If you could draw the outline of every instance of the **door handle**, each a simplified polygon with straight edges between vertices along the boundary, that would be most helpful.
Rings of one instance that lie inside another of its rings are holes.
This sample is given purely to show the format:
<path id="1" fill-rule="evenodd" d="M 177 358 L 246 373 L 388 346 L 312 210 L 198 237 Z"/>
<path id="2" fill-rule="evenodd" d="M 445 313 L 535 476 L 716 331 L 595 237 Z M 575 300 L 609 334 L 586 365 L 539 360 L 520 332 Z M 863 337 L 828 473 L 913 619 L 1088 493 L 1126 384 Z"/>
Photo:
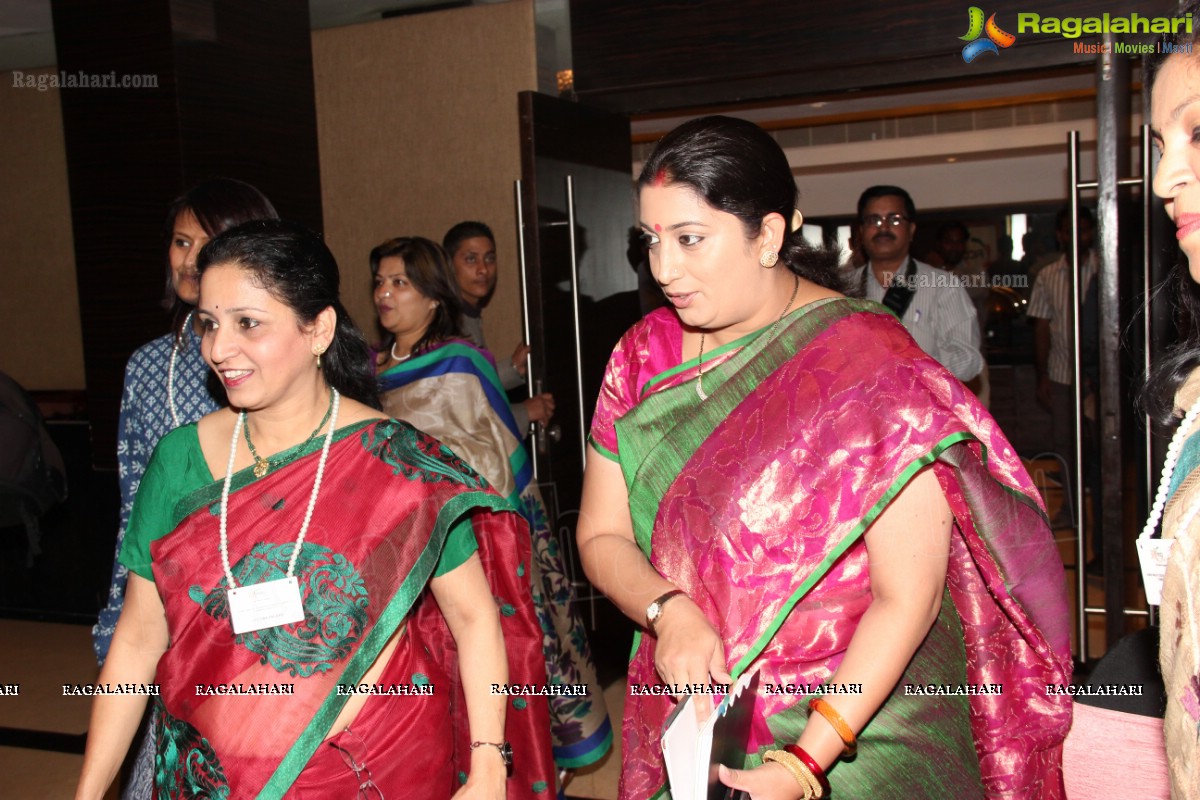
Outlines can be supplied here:
<path id="1" fill-rule="evenodd" d="M 518 179 L 514 185 L 517 226 L 518 258 L 521 300 L 523 341 L 529 346 L 531 342 L 527 264 L 525 244 L 525 226 L 522 202 L 523 197 L 522 181 Z M 539 478 L 538 454 L 546 452 L 537 432 L 540 425 L 535 428 L 535 446 L 531 455 L 532 480 L 536 483 Z M 526 354 L 526 367 L 525 380 L 528 397 L 532 398 L 534 394 L 532 350 Z"/>
<path id="2" fill-rule="evenodd" d="M 567 175 L 565 179 L 566 183 L 572 300 L 574 331 L 574 346 L 576 366 L 576 384 L 578 405 L 581 470 L 585 467 L 587 458 L 587 433 L 585 421 L 581 335 L 579 303 L 579 281 L 577 256 L 575 202 L 573 176 Z"/>

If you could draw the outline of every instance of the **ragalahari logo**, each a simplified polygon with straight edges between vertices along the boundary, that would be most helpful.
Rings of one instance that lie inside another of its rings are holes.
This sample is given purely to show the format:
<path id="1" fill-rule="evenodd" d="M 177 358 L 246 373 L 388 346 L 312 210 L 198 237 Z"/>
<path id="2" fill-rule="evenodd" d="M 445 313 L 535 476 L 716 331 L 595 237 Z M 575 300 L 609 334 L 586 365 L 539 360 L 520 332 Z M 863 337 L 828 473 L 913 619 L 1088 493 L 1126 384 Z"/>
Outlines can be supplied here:
<path id="1" fill-rule="evenodd" d="M 999 48 L 1008 48 L 1016 41 L 1015 36 L 1003 30 L 997 25 L 993 14 L 984 21 L 984 13 L 981 8 L 972 6 L 968 9 L 969 29 L 966 35 L 959 37 L 963 41 L 969 42 L 962 50 L 963 62 L 970 63 L 981 54 L 987 52 L 999 55 Z M 986 33 L 986 38 L 979 38 Z"/>

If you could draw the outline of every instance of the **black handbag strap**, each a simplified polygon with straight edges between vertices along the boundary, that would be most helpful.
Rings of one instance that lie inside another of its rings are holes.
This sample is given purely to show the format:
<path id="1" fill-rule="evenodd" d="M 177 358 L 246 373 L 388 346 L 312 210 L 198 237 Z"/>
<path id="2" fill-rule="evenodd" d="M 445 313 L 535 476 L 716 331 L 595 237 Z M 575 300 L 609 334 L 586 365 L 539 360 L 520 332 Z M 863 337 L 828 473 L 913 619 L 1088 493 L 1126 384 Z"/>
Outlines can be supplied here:
<path id="1" fill-rule="evenodd" d="M 915 278 L 917 269 L 915 259 L 911 257 L 902 280 L 893 280 L 882 298 L 882 304 L 893 312 L 898 319 L 902 319 L 912 300 L 916 290 L 916 283 Z"/>

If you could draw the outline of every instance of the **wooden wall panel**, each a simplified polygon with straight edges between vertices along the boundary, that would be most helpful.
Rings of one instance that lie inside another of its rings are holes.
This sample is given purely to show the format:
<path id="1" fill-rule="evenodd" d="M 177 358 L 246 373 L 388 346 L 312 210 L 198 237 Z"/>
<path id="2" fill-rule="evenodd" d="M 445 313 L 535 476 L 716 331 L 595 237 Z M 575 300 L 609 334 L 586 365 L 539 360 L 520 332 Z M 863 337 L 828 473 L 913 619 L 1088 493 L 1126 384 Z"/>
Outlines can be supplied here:
<path id="1" fill-rule="evenodd" d="M 642 0 L 570 0 L 575 90 L 582 100 L 615 110 L 634 112 L 734 103 L 784 97 L 818 97 L 857 89 L 952 80 L 970 80 L 997 74 L 1035 70 L 1067 64 L 1092 63 L 1094 56 L 1073 53 L 1072 41 L 1052 34 L 1025 34 L 999 55 L 985 54 L 967 65 L 961 55 L 968 27 L 967 4 L 956 0 L 926 0 L 920 3 L 881 3 L 876 0 L 846 0 L 834 3 L 796 2 L 792 0 L 675 0 L 649 3 Z M 979 5 L 988 14 L 995 12 L 1001 29 L 1016 34 L 1018 11 L 1034 11 L 1044 17 L 1097 16 L 1105 12 L 1126 16 L 1135 10 L 1143 16 L 1175 13 L 1173 0 L 1143 0 L 1137 3 L 1104 0 L 1083 4 L 1070 0 L 1044 0 L 1028 8 Z"/>
<path id="2" fill-rule="evenodd" d="M 313 49 L 326 238 L 343 272 L 343 297 L 354 319 L 374 338 L 374 308 L 370 298 L 369 249 L 392 236 L 421 235 L 439 242 L 450 225 L 465 219 L 479 219 L 492 226 L 498 241 L 499 286 L 484 316 L 486 337 L 499 359 L 508 356 L 521 335 L 513 183 L 520 175 L 517 92 L 537 88 L 533 4 L 524 1 L 471 7 L 313 32 Z"/>
<path id="3" fill-rule="evenodd" d="M 85 387 L 83 354 L 65 155 L 58 89 L 48 87 L 43 91 L 24 85 L 27 80 L 47 79 L 58 70 L 42 69 L 0 73 L 0 132 L 0 242 L 0 251 L 5 255 L 0 273 L 0 368 L 30 390 L 80 390 Z"/>
<path id="4" fill-rule="evenodd" d="M 185 188 L 209 176 L 224 175 L 250 181 L 267 194 L 282 214 L 320 228 L 321 211 L 307 3 L 302 0 L 260 0 L 252 5 L 235 0 L 129 0 L 101 5 L 85 0 L 52 0 L 59 69 L 69 74 L 153 76 L 155 85 L 136 88 L 73 88 L 60 91 L 68 172 L 89 410 L 93 428 L 94 457 L 99 464 L 112 464 L 125 361 L 136 347 L 166 331 L 169 323 L 160 305 L 165 273 L 163 223 L 168 202 Z"/>

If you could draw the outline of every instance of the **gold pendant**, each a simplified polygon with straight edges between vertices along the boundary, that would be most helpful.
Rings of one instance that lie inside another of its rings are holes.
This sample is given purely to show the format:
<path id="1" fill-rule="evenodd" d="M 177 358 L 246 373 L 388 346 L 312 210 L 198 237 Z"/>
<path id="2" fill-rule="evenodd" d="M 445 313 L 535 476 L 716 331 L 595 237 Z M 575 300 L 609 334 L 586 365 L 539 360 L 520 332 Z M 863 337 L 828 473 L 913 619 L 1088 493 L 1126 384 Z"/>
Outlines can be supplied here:
<path id="1" fill-rule="evenodd" d="M 253 473 L 256 478 L 263 478 L 267 473 L 271 464 L 267 459 L 256 458 Z"/>

